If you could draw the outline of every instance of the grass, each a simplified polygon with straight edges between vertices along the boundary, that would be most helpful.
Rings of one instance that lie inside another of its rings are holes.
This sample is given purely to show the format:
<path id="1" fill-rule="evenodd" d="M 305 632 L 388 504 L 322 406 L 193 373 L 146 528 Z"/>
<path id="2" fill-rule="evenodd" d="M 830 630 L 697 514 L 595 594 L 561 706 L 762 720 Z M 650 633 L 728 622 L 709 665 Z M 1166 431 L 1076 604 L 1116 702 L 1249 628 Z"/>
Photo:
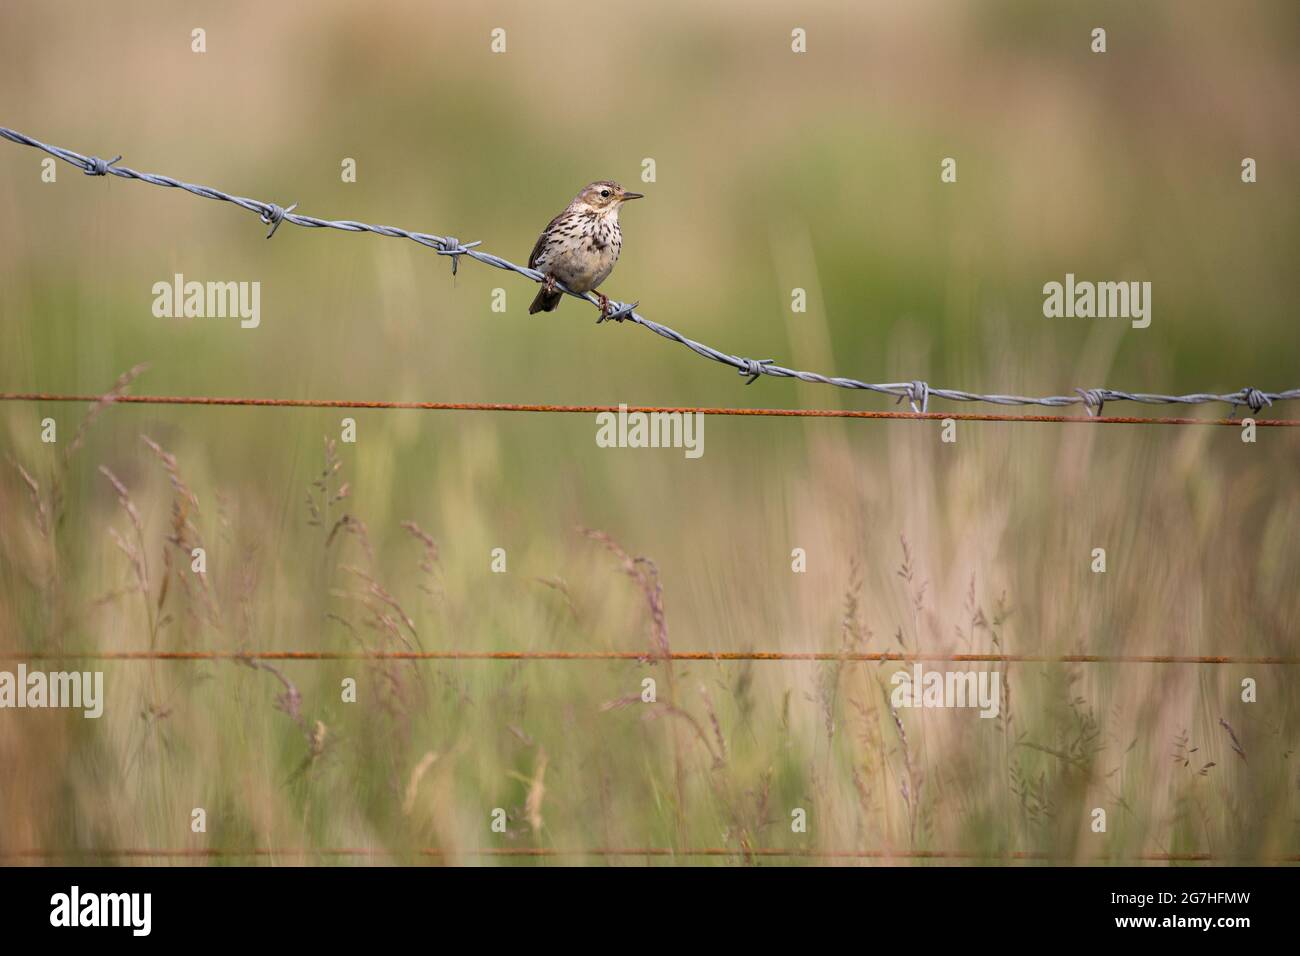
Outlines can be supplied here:
<path id="1" fill-rule="evenodd" d="M 1300 629 L 1300 497 L 1294 429 L 1264 429 L 1249 446 L 1232 429 L 958 423 L 956 445 L 940 443 L 938 423 L 708 418 L 706 454 L 597 447 L 585 415 L 159 406 L 0 403 L 0 653 L 214 650 L 240 656 L 220 661 L 105 661 L 106 711 L 97 722 L 54 711 L 0 712 L 0 855 L 170 848 L 206 854 L 186 862 L 302 862 L 354 862 L 807 864 L 832 851 L 840 863 L 1196 857 L 1262 862 L 1299 854 L 1294 665 L 1007 664 L 999 715 L 890 707 L 897 661 L 663 661 L 662 650 L 1292 656 Z M 209 53 L 193 55 L 169 5 L 144 3 L 132 18 L 27 4 L 0 35 L 0 86 L 13 93 L 4 123 L 54 143 L 323 215 L 454 234 L 518 262 L 579 185 L 603 177 L 633 185 L 650 157 L 658 176 L 624 218 L 623 259 L 603 291 L 710 346 L 833 374 L 1025 395 L 1098 385 L 1172 393 L 1294 386 L 1300 329 L 1291 319 L 1296 251 L 1295 31 L 1287 4 L 1261 4 L 1248 19 L 1211 2 L 1177 18 L 1126 3 L 1063 18 L 1022 3 L 807 7 L 808 54 L 792 55 L 787 4 L 667 4 L 621 10 L 621 39 L 570 61 L 552 55 L 573 37 L 564 7 L 477 8 L 322 0 L 278 17 L 239 4 L 208 13 Z M 415 243 L 284 226 L 270 242 L 252 214 L 168 190 L 62 169 L 45 183 L 34 151 L 0 145 L 1 318 L 0 391 L 104 392 L 118 385 L 138 393 L 468 402 L 890 408 L 883 399 L 798 381 L 744 379 L 642 329 L 605 323 L 577 302 L 528 318 L 529 282 L 462 260 L 459 272 Z M 1152 326 L 1043 319 L 1041 287 L 1065 276 L 1153 282 Z M 151 287 L 180 271 L 190 280 L 262 282 L 261 325 L 153 317 Z M 632 651 L 645 659 L 542 661 L 262 660 L 252 650 Z M 601 855 L 618 848 L 715 849 L 723 856 Z M 1094 15 L 1112 30 L 1105 58 L 1086 50 Z M 583 110 L 555 109 L 554 89 L 584 90 Z M 509 29 L 509 54 L 489 53 L 488 31 Z M 959 182 L 940 184 L 938 162 L 957 158 Z M 1242 156 L 1259 160 L 1259 182 L 1240 182 Z M 792 289 L 806 289 L 808 312 L 792 313 Z"/>
<path id="2" fill-rule="evenodd" d="M 612 649 L 645 651 L 640 662 L 259 661 L 103 663 L 110 705 L 97 725 L 55 713 L 26 716 L 30 733 L 2 733 L 4 759 L 26 771 L 2 785 L 17 822 L 0 851 L 107 852 L 115 848 L 294 849 L 362 848 L 413 861 L 422 847 L 454 862 L 605 860 L 608 847 L 730 850 L 692 862 L 807 862 L 804 853 L 924 854 L 1087 861 L 1169 854 L 1264 862 L 1295 854 L 1294 708 L 1283 682 L 1290 666 L 997 664 L 1005 678 L 998 717 L 892 707 L 889 680 L 899 663 L 677 662 L 661 658 L 670 649 L 752 650 L 1286 654 L 1296 606 L 1284 591 L 1297 570 L 1295 548 L 1264 530 L 1297 506 L 1293 490 L 1259 481 L 1276 449 L 1250 449 L 1254 466 L 1198 453 L 1219 437 L 1195 428 L 1148 438 L 1112 429 L 1113 451 L 1079 431 L 992 425 L 966 433 L 981 468 L 939 463 L 938 439 L 907 423 L 885 436 L 894 458 L 914 460 L 935 484 L 908 490 L 871 476 L 868 453 L 824 424 L 803 425 L 822 446 L 802 494 L 842 517 L 813 536 L 805 575 L 739 546 L 729 552 L 705 503 L 676 498 L 703 545 L 685 574 L 667 574 L 608 532 L 570 526 L 544 547 L 507 548 L 507 573 L 493 574 L 486 547 L 463 548 L 422 514 L 380 523 L 365 518 L 368 490 L 350 475 L 350 448 L 328 437 L 282 522 L 251 520 L 248 502 L 221 490 L 222 463 L 193 468 L 203 438 L 177 432 L 169 449 L 145 432 L 129 442 L 133 409 L 94 404 L 64 453 L 18 440 L 0 491 L 12 533 L 5 536 L 4 651 L 160 649 Z M 1137 486 L 1135 497 L 1093 495 L 1086 481 L 1050 483 L 1062 460 L 1093 475 L 1153 441 L 1164 445 L 1182 501 Z M 889 514 L 897 521 L 892 557 L 837 546 L 838 528 L 873 527 Z M 1058 547 L 1017 548 L 1010 500 L 1041 514 Z M 1191 523 L 1198 481 L 1226 480 L 1228 471 L 1257 493 L 1229 498 Z M 1080 522 L 1111 544 L 1108 573 L 1094 575 Z M 993 463 L 1026 442 L 1038 451 L 1005 482 Z M 792 479 L 767 473 L 734 490 L 736 504 Z M 267 462 L 256 497 L 279 499 L 285 474 Z M 682 614 L 666 580 L 695 582 Z M 853 476 L 859 492 L 830 506 L 829 490 Z M 976 515 L 968 534 L 952 540 L 954 512 Z M 1242 678 L 1258 682 L 1259 703 L 1240 702 Z M 189 832 L 192 808 L 205 808 L 207 833 Z M 1106 811 L 1106 832 L 1091 832 L 1094 807 Z M 576 855 L 480 857 L 486 851 Z M 204 548 L 207 568 L 194 571 L 194 548 Z M 791 830 L 796 809 L 808 820 L 806 832 Z M 1223 567 L 1226 540 L 1239 563 Z"/>

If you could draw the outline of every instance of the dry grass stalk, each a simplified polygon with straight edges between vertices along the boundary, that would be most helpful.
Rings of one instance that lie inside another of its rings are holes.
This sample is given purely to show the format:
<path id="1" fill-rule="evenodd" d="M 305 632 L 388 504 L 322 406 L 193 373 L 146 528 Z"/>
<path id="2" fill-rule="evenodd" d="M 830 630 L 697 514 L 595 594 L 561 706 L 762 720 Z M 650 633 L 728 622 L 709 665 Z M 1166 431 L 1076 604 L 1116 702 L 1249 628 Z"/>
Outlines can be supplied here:
<path id="1" fill-rule="evenodd" d="M 147 368 L 147 364 L 142 363 L 133 367 L 119 377 L 111 388 L 93 403 L 89 407 L 71 441 L 64 451 L 65 467 L 77 451 L 82 447 L 87 433 L 104 409 L 126 393 L 129 387 Z"/>
<path id="2" fill-rule="evenodd" d="M 666 657 L 671 654 L 665 615 L 662 588 L 654 561 L 644 557 L 634 558 L 605 532 L 579 527 L 579 532 L 600 543 L 620 560 L 625 572 L 641 589 L 650 611 L 652 639 L 658 655 Z"/>
<path id="3" fill-rule="evenodd" d="M 409 520 L 401 522 L 401 527 L 421 544 L 423 552 L 419 568 L 426 578 L 417 585 L 421 591 L 430 597 L 435 598 L 440 597 L 440 591 L 437 585 L 436 580 L 439 564 L 439 554 L 437 546 L 433 538 L 427 533 L 413 520 Z"/>
<path id="4" fill-rule="evenodd" d="M 37 528 L 41 538 L 48 539 L 51 530 L 50 525 L 50 515 L 41 494 L 39 484 L 22 465 L 10 458 L 9 460 L 19 473 L 28 489 L 30 499 L 35 515 Z"/>
<path id="5" fill-rule="evenodd" d="M 425 774 L 437 760 L 439 755 L 432 751 L 427 751 L 413 769 L 408 780 L 402 804 L 403 813 L 408 816 L 413 812 L 420 784 Z"/>

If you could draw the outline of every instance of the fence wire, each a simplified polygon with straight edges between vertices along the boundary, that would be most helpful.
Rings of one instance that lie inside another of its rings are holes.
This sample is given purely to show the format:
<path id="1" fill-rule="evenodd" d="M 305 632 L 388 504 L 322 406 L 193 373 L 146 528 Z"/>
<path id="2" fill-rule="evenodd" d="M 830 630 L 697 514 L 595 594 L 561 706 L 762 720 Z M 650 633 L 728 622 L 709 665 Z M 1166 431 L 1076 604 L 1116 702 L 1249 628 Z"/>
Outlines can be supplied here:
<path id="1" fill-rule="evenodd" d="M 417 847 L 402 849 L 371 847 L 328 847 L 166 848 L 54 849 L 34 848 L 0 852 L 0 860 L 148 859 L 317 858 L 379 858 L 423 857 L 439 859 L 472 858 L 572 858 L 592 857 L 615 858 L 707 858 L 746 859 L 781 858 L 823 860 L 880 860 L 1031 861 L 1078 862 L 1080 858 L 1037 851 L 908 850 L 904 849 L 851 850 L 765 847 L 595 847 L 589 848 L 523 847 L 457 848 Z M 1141 863 L 1223 862 L 1279 864 L 1300 862 L 1300 855 L 1250 857 L 1201 853 L 1173 853 L 1155 852 L 1081 857 L 1084 862 Z"/>
<path id="2" fill-rule="evenodd" d="M 1106 402 L 1126 401 L 1149 405 L 1225 403 L 1233 407 L 1232 415 L 1243 405 L 1256 414 L 1275 402 L 1300 399 L 1300 388 L 1271 393 L 1251 386 L 1226 394 L 1200 392 L 1177 395 L 1125 391 L 1103 387 L 1074 389 L 1074 394 L 1036 397 L 1006 394 L 986 394 L 931 386 L 926 382 L 867 383 L 856 379 L 787 368 L 770 359 L 756 359 L 724 352 L 695 340 L 635 312 L 638 303 L 611 302 L 608 318 L 621 322 L 630 321 L 683 346 L 707 359 L 736 369 L 750 384 L 764 375 L 890 395 L 900 402 L 907 399 L 914 412 L 927 412 L 930 399 L 935 397 L 958 402 L 977 402 L 1008 406 L 1035 405 L 1053 407 L 1083 405 L 1090 416 L 1100 417 Z M 390 237 L 409 239 L 450 258 L 453 276 L 462 256 L 502 270 L 513 272 L 540 283 L 545 280 L 543 273 L 478 249 L 482 241 L 462 242 L 454 236 L 444 236 L 352 220 L 330 220 L 295 213 L 297 202 L 285 207 L 275 203 L 233 195 L 211 187 L 189 183 L 170 176 L 142 172 L 120 164 L 120 155 L 108 161 L 49 144 L 7 127 L 0 127 L 0 138 L 39 149 L 94 176 L 110 175 L 181 190 L 205 198 L 228 202 L 257 215 L 269 228 L 266 238 L 271 238 L 283 222 L 307 228 L 327 228 L 356 233 L 367 232 Z M 578 294 L 557 282 L 558 290 L 599 306 L 595 293 Z"/>
<path id="3" fill-rule="evenodd" d="M 662 661 L 717 662 L 770 662 L 927 663 L 1191 664 L 1300 665 L 1299 656 L 1026 654 L 1006 653 L 875 652 L 686 651 L 652 652 L 599 650 L 591 651 L 500 650 L 376 651 L 244 650 L 151 651 L 147 650 L 12 653 L 0 651 L 0 661 L 246 661 L 267 660 L 290 661 L 621 661 L 647 663 Z"/>
<path id="4" fill-rule="evenodd" d="M 298 399 L 234 396 L 175 396 L 114 393 L 103 395 L 38 392 L 0 392 L 0 401 L 29 402 L 80 402 L 95 404 L 181 405 L 290 408 L 322 408 L 513 412 L 587 414 L 605 413 L 652 414 L 697 414 L 715 416 L 757 417 L 838 418 L 886 420 L 935 420 L 1093 424 L 1187 425 L 1240 427 L 1244 420 L 1213 418 L 1028 415 L 985 413 L 873 411 L 817 408 L 756 408 L 699 406 L 573 405 L 471 402 L 430 402 L 335 399 Z M 1260 426 L 1300 427 L 1300 419 L 1260 419 L 1254 423 Z"/>

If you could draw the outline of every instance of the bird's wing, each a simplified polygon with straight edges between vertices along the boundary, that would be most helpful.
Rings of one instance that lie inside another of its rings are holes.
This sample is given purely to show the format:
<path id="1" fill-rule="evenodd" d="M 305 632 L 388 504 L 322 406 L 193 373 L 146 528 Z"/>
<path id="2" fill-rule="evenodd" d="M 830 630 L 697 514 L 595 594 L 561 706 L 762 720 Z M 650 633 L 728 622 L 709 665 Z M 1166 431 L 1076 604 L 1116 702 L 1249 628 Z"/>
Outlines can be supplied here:
<path id="1" fill-rule="evenodd" d="M 528 261 L 529 268 L 537 268 L 537 262 L 544 250 L 552 230 L 563 215 L 563 213 L 559 214 L 550 221 L 539 237 L 531 254 Z"/>

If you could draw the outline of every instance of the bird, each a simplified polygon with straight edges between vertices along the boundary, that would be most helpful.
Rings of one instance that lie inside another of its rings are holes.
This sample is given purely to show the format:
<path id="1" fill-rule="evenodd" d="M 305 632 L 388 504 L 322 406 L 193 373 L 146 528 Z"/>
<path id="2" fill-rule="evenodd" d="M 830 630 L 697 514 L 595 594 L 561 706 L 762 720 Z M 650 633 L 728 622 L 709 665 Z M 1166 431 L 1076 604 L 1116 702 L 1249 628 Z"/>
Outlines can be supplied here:
<path id="1" fill-rule="evenodd" d="M 563 296 L 556 287 L 557 281 L 579 295 L 595 291 L 601 311 L 598 323 L 609 317 L 609 298 L 595 290 L 611 273 L 619 257 L 622 241 L 618 215 L 624 202 L 644 198 L 644 194 L 627 191 L 615 181 L 598 180 L 584 187 L 560 214 L 553 218 L 541 234 L 529 258 L 528 266 L 544 274 L 544 283 L 529 308 L 529 314 L 555 311 Z"/>

